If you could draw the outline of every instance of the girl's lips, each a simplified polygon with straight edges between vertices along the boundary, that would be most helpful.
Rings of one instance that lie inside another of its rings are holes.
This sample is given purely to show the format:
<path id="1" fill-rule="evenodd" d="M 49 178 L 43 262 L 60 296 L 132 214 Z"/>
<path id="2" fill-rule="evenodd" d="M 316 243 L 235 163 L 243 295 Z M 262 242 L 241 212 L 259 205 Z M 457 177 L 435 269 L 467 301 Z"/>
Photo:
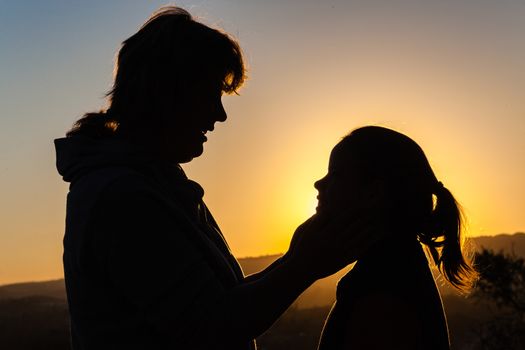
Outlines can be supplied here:
<path id="1" fill-rule="evenodd" d="M 320 197 L 320 196 L 315 197 L 317 198 L 318 202 L 316 209 L 316 212 L 320 212 L 318 211 L 323 207 L 321 198 Z"/>

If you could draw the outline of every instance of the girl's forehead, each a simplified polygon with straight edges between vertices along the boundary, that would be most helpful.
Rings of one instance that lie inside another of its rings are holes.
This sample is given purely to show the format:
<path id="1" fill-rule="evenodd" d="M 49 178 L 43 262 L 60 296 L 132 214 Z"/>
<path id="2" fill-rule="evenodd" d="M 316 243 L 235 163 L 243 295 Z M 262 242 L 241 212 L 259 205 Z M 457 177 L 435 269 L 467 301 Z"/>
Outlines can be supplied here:
<path id="1" fill-rule="evenodd" d="M 350 165 L 355 157 L 352 153 L 352 148 L 349 144 L 340 142 L 333 148 L 330 154 L 329 163 L 329 168 L 337 167 L 339 168 L 348 165 Z"/>

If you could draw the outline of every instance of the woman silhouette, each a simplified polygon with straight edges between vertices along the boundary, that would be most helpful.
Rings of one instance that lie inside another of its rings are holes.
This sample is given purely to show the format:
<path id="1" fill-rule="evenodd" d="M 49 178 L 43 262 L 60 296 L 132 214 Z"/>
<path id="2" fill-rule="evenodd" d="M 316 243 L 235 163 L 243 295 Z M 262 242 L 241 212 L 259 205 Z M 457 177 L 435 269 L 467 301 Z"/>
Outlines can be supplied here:
<path id="1" fill-rule="evenodd" d="M 67 200 L 66 226 L 63 261 L 70 316 L 73 349 L 254 349 L 253 339 L 266 330 L 312 282 L 337 271 L 353 261 L 375 239 L 365 235 L 369 225 L 349 220 L 324 220 L 315 215 L 296 231 L 293 247 L 283 257 L 261 272 L 245 277 L 230 250 L 217 224 L 202 199 L 204 191 L 197 183 L 188 179 L 179 165 L 201 155 L 207 132 L 212 131 L 216 122 L 224 122 L 227 116 L 221 102 L 222 93 L 235 93 L 245 80 L 244 65 L 239 45 L 226 34 L 195 21 L 188 12 L 176 7 L 166 7 L 157 12 L 132 36 L 125 40 L 118 54 L 113 88 L 109 94 L 109 108 L 97 113 L 89 113 L 79 120 L 65 138 L 56 139 L 57 167 L 64 180 L 71 184 Z"/>
<path id="2" fill-rule="evenodd" d="M 475 277 L 475 271 L 462 253 L 462 239 L 460 234 L 462 226 L 461 213 L 453 196 L 436 177 L 422 149 L 410 138 L 392 130 L 380 127 L 369 126 L 354 130 L 337 144 L 331 153 L 328 174 L 314 184 L 319 192 L 318 213 L 336 215 L 353 207 L 362 207 L 362 203 L 375 203 L 364 210 L 378 212 L 382 226 L 385 231 L 383 238 L 362 256 L 354 267 L 338 284 L 336 301 L 325 324 L 319 346 L 319 350 L 350 349 L 354 350 L 395 349 L 442 350 L 450 348 L 446 321 L 440 297 L 423 248 L 427 250 L 433 261 L 448 282 L 459 290 L 467 290 Z"/>

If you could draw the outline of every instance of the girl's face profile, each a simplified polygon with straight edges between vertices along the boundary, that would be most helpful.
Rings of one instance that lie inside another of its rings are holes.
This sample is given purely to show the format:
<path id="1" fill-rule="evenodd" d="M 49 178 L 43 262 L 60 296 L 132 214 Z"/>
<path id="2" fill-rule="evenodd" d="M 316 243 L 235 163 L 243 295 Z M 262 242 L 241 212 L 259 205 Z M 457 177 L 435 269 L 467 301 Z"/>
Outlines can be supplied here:
<path id="1" fill-rule="evenodd" d="M 349 147 L 344 148 L 340 143 L 333 148 L 330 157 L 328 171 L 327 175 L 321 179 L 315 182 L 314 187 L 319 191 L 317 212 L 331 215 L 350 210 L 360 207 L 365 197 L 365 193 L 364 184 L 359 175 L 359 169 L 355 166 L 356 162 Z"/>

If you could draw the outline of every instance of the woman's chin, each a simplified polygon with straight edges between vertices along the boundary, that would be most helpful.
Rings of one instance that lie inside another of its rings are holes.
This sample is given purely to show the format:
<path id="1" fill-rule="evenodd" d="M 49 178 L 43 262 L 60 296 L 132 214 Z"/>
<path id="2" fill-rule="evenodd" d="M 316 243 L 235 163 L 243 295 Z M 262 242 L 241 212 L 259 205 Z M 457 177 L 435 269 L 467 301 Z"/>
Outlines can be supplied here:
<path id="1" fill-rule="evenodd" d="M 204 150 L 203 148 L 203 144 L 201 143 L 199 144 L 194 146 L 185 150 L 185 152 L 177 152 L 175 153 L 173 158 L 179 163 L 187 163 L 196 158 L 202 155 Z"/>

